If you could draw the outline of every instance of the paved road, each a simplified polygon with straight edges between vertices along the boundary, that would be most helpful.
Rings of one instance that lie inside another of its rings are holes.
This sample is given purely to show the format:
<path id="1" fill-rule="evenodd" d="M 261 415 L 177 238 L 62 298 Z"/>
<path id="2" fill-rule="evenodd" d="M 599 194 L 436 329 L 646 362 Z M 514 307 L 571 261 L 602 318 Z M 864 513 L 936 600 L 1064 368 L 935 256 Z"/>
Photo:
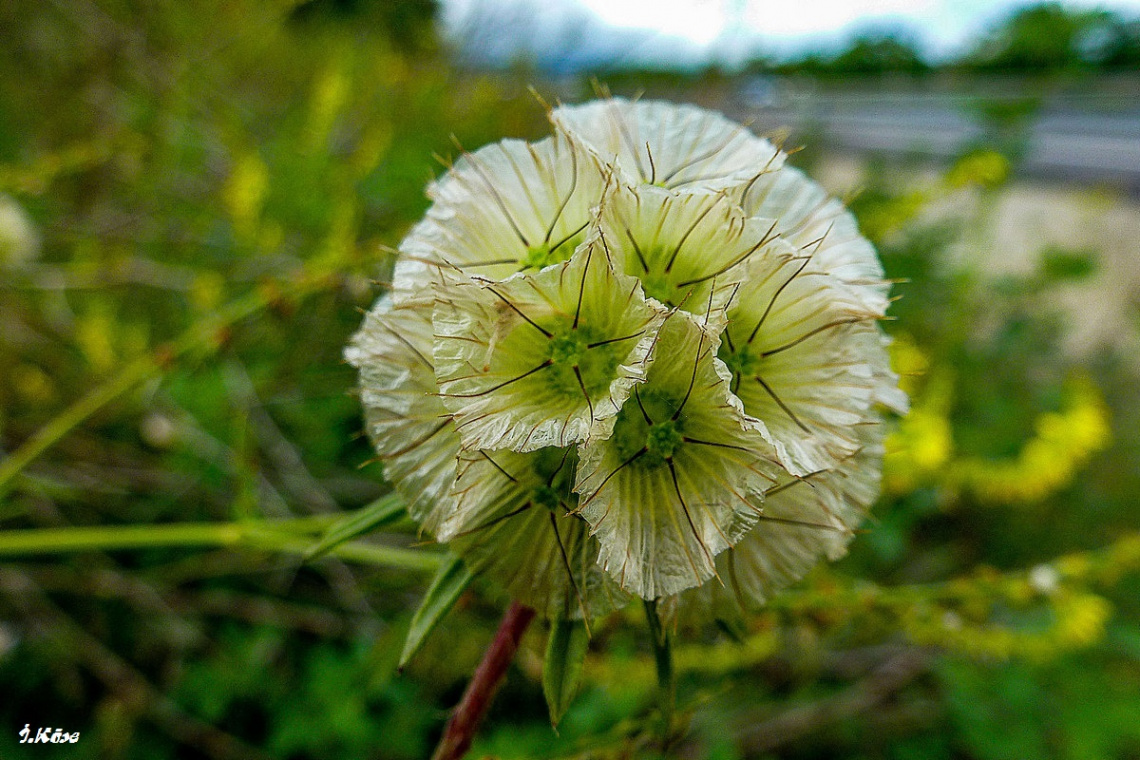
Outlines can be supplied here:
<path id="1" fill-rule="evenodd" d="M 858 151 L 950 157 L 985 137 L 984 121 L 970 99 L 940 94 L 781 95 L 760 93 L 765 102 L 740 103 L 736 117 L 753 118 L 760 131 L 779 126 L 791 127 L 794 141 L 797 133 L 821 131 L 828 141 L 840 147 Z M 1045 103 L 1030 127 L 1023 171 L 1033 175 L 1079 182 L 1110 182 L 1124 185 L 1134 193 L 1140 193 L 1140 93 L 1134 98 L 1092 98 Z"/>

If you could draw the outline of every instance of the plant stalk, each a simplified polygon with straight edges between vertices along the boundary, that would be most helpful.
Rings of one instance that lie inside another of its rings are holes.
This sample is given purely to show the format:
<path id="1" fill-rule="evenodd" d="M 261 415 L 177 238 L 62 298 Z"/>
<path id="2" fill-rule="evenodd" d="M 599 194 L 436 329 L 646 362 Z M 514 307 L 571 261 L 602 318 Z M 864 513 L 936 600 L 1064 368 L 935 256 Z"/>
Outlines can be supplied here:
<path id="1" fill-rule="evenodd" d="M 481 722 L 489 708 L 511 662 L 514 658 L 523 635 L 535 615 L 535 610 L 513 601 L 472 678 L 460 702 L 449 719 L 431 760 L 459 760 L 468 750 Z"/>
<path id="2" fill-rule="evenodd" d="M 667 745 L 672 735 L 676 696 L 676 683 L 673 665 L 671 633 L 663 627 L 657 612 L 657 600 L 645 600 L 644 605 L 653 645 L 658 684 L 658 697 L 663 727 L 662 739 Z"/>
<path id="3" fill-rule="evenodd" d="M 214 341 L 219 331 L 252 315 L 269 305 L 275 296 L 275 291 L 260 287 L 252 293 L 239 297 L 218 311 L 214 319 L 192 325 L 173 342 L 135 360 L 120 369 L 115 376 L 95 387 L 58 414 L 0 462 L 0 498 L 6 496 L 14 486 L 16 477 L 29 465 L 87 419 L 149 378 L 161 375 L 167 365 L 177 359 Z M 301 296 L 322 282 L 320 277 L 304 274 L 293 283 L 295 289 L 290 295 Z"/>
<path id="4" fill-rule="evenodd" d="M 170 547 L 175 548 L 216 547 L 250 551 L 264 551 L 305 556 L 315 543 L 308 531 L 321 528 L 328 521 L 312 517 L 260 522 L 180 523 L 160 525 L 93 526 L 0 531 L 0 557 L 67 553 L 87 551 L 107 551 Z M 343 560 L 365 564 L 399 567 L 412 570 L 432 571 L 438 568 L 442 554 L 435 552 L 415 550 L 359 541 L 351 541 L 334 546 L 328 553 Z"/>

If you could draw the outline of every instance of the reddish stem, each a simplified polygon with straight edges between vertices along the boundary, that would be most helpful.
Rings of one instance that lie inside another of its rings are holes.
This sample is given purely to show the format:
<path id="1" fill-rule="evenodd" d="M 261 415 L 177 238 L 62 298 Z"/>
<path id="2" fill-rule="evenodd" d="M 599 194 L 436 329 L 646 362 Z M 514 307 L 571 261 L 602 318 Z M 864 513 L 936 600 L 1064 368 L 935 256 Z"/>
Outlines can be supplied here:
<path id="1" fill-rule="evenodd" d="M 454 711 L 445 728 L 432 760 L 459 760 L 468 750 L 477 730 L 506 674 L 508 668 L 516 653 L 523 635 L 535 614 L 534 609 L 513 602 L 505 614 L 497 631 L 460 702 Z"/>

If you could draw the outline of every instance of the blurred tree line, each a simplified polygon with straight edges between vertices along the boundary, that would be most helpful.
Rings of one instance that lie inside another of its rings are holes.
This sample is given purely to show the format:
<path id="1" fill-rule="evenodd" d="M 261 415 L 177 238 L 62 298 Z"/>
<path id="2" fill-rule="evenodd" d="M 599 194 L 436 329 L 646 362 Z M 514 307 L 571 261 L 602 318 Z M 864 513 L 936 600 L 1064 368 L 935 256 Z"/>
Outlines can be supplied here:
<path id="1" fill-rule="evenodd" d="M 553 35 L 563 47 L 550 57 L 573 69 L 583 68 L 604 79 L 615 91 L 630 92 L 670 93 L 676 88 L 686 89 L 711 107 L 728 95 L 740 75 L 804 77 L 825 85 L 863 78 L 871 80 L 886 76 L 903 80 L 950 76 L 969 87 L 973 81 L 986 90 L 988 78 L 1004 76 L 1019 77 L 1038 83 L 1059 78 L 1077 78 L 1140 72 L 1140 18 L 1111 10 L 1072 8 L 1054 1 L 1017 8 L 998 20 L 958 56 L 940 60 L 931 60 L 916 34 L 905 28 L 888 27 L 860 32 L 835 52 L 810 52 L 782 60 L 761 54 L 747 62 L 740 71 L 728 70 L 717 64 L 683 70 L 636 65 L 620 58 L 615 61 L 579 61 L 580 55 L 574 52 L 581 29 L 573 24 L 590 19 L 569 18 L 567 31 Z M 499 18 L 475 13 L 467 25 L 492 30 Z M 541 60 L 515 59 L 515 66 L 524 71 L 544 68 Z M 515 28 L 533 26 L 533 19 L 514 19 Z"/>
<path id="2" fill-rule="evenodd" d="M 836 55 L 811 54 L 785 62 L 756 62 L 751 69 L 778 73 L 839 76 L 896 73 L 913 75 L 941 71 L 984 74 L 1049 74 L 1081 72 L 1120 72 L 1140 70 L 1140 19 L 1105 9 L 1073 9 L 1056 1 L 1016 9 L 992 28 L 960 56 L 935 63 L 928 60 L 913 37 L 904 31 L 871 32 L 858 35 Z"/>
<path id="3" fill-rule="evenodd" d="M 1105 9 L 1078 9 L 1054 1 L 1018 8 L 997 21 L 963 52 L 951 58 L 934 61 L 928 56 L 916 34 L 904 28 L 888 27 L 860 32 L 835 52 L 810 52 L 785 59 L 762 56 L 750 60 L 743 68 L 746 73 L 812 76 L 823 79 L 885 75 L 925 76 L 938 73 L 1038 75 L 1116 73 L 1140 71 L 1140 18 Z M 599 63 L 594 65 L 618 80 L 641 78 L 672 81 L 721 78 L 729 74 L 715 64 L 688 72 L 632 66 L 620 61 L 616 64 Z"/>
<path id="4" fill-rule="evenodd" d="M 845 49 L 832 56 L 814 54 L 780 63 L 756 62 L 754 70 L 788 74 L 837 75 L 886 74 L 919 74 L 940 71 L 985 74 L 1049 74 L 1081 72 L 1132 72 L 1140 70 L 1140 18 L 1129 17 L 1104 9 L 1071 9 L 1056 1 L 1018 9 L 986 33 L 961 56 L 931 64 L 911 35 L 900 31 L 857 34 Z"/>

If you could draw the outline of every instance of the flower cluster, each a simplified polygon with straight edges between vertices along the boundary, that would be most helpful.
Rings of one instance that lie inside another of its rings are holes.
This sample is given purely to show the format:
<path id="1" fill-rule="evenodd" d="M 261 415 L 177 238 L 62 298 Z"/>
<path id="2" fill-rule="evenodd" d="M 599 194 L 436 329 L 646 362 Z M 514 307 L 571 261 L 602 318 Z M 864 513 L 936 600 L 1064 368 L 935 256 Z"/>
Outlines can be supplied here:
<path id="1" fill-rule="evenodd" d="M 622 605 L 633 595 L 649 600 L 669 597 L 682 609 L 753 608 L 775 589 L 800 577 L 821 555 L 838 556 L 878 491 L 882 446 L 880 406 L 902 411 L 907 403 L 889 366 L 880 326 L 889 299 L 878 258 L 846 209 L 795 168 L 767 141 L 714 113 L 691 106 L 610 99 L 552 110 L 553 136 L 533 143 L 509 139 L 462 156 L 428 192 L 434 204 L 401 244 L 390 290 L 373 308 L 345 354 L 360 371 L 367 428 L 390 478 L 423 528 L 516 599 L 552 617 L 591 616 Z"/>

